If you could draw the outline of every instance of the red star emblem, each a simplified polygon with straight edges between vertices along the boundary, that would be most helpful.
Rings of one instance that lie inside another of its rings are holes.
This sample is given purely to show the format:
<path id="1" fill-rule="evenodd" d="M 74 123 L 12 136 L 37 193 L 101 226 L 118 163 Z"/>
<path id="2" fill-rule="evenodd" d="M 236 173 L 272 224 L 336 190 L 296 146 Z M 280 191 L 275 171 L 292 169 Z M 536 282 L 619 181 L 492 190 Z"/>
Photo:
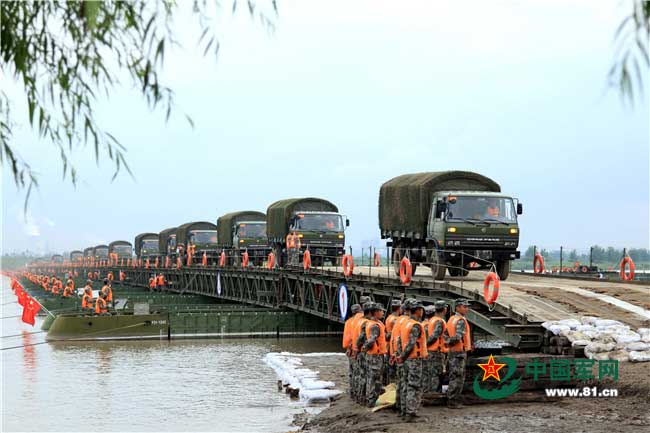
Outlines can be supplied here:
<path id="1" fill-rule="evenodd" d="M 484 373 L 482 381 L 484 381 L 490 377 L 494 377 L 497 381 L 500 381 L 499 370 L 507 364 L 499 364 L 495 362 L 493 357 L 494 356 L 490 355 L 488 362 L 483 364 L 478 364 L 479 367 L 484 370 Z"/>

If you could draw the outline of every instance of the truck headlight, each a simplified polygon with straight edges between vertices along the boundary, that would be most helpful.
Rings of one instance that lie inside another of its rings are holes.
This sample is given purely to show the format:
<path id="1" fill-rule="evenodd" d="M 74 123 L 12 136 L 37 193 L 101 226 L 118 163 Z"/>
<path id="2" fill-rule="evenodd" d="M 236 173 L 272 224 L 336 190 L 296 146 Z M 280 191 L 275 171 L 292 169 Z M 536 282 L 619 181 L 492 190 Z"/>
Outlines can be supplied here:
<path id="1" fill-rule="evenodd" d="M 339 239 L 343 239 L 344 237 L 344 235 L 343 234 L 339 234 L 338 237 Z"/>
<path id="2" fill-rule="evenodd" d="M 518 233 L 518 229 L 516 228 L 510 228 L 509 233 L 512 234 L 516 234 Z"/>
<path id="3" fill-rule="evenodd" d="M 456 233 L 457 229 L 456 227 L 450 227 L 446 230 L 450 233 Z"/>
<path id="4" fill-rule="evenodd" d="M 238 241 L 240 242 L 238 243 L 242 244 L 246 241 L 242 239 Z"/>

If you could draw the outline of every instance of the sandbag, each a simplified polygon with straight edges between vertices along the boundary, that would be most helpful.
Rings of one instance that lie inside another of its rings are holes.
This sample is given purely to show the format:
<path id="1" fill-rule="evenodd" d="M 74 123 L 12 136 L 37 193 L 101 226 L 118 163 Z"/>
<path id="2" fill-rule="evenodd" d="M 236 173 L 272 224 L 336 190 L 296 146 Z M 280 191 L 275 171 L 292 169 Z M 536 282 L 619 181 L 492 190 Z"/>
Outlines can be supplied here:
<path id="1" fill-rule="evenodd" d="M 559 335 L 563 330 L 565 331 L 569 331 L 570 329 L 571 328 L 565 325 L 552 325 L 547 329 L 555 335 Z"/>
<path id="2" fill-rule="evenodd" d="M 631 331 L 627 331 L 629 332 L 625 333 L 613 335 L 613 337 L 617 343 L 622 344 L 630 343 L 635 342 L 639 342 L 641 339 L 640 335 L 635 332 Z"/>
<path id="3" fill-rule="evenodd" d="M 573 340 L 571 346 L 574 347 L 582 347 L 586 346 L 591 343 L 591 340 L 575 340 L 574 342 Z"/>
<path id="4" fill-rule="evenodd" d="M 585 348 L 585 354 L 589 359 L 596 360 L 608 360 L 610 352 L 588 352 Z"/>
<path id="5" fill-rule="evenodd" d="M 650 328 L 639 328 L 637 331 L 641 337 L 641 341 L 646 343 L 650 343 Z"/>
<path id="6" fill-rule="evenodd" d="M 565 336 L 572 342 L 578 340 L 590 340 L 592 339 L 583 333 L 578 331 L 569 331 L 567 335 Z"/>
<path id="7" fill-rule="evenodd" d="M 623 350 L 615 350 L 617 351 L 607 352 L 609 361 L 610 360 L 617 360 L 620 362 L 624 362 L 629 360 L 629 354 L 627 351 Z"/>
<path id="8" fill-rule="evenodd" d="M 581 322 L 575 319 L 562 319 L 564 320 L 559 320 L 558 323 L 559 325 L 568 326 L 572 329 L 575 330 L 577 327 L 581 325 Z"/>
<path id="9" fill-rule="evenodd" d="M 630 352 L 629 353 L 629 360 L 635 362 L 645 362 L 650 361 L 650 351 L 632 351 Z"/>
<path id="10" fill-rule="evenodd" d="M 625 346 L 625 350 L 630 351 L 646 351 L 650 350 L 650 344 L 642 342 L 638 342 L 627 343 Z"/>
<path id="11" fill-rule="evenodd" d="M 593 341 L 595 342 L 591 342 L 586 346 L 585 351 L 590 351 L 588 352 L 595 353 L 608 352 L 614 350 L 616 346 L 615 343 L 604 343 L 597 341 Z"/>
<path id="12" fill-rule="evenodd" d="M 584 325 L 579 325 L 576 329 L 576 330 L 581 332 L 588 331 L 594 331 L 597 329 L 593 326 L 588 324 Z"/>
<path id="13" fill-rule="evenodd" d="M 593 324 L 597 327 L 606 327 L 620 325 L 624 325 L 620 322 L 615 320 L 607 319 L 597 319 Z"/>
<path id="14" fill-rule="evenodd" d="M 598 321 L 599 319 L 599 318 L 591 316 L 582 316 L 580 319 L 581 323 L 584 325 L 591 325 L 593 326 L 597 319 Z"/>

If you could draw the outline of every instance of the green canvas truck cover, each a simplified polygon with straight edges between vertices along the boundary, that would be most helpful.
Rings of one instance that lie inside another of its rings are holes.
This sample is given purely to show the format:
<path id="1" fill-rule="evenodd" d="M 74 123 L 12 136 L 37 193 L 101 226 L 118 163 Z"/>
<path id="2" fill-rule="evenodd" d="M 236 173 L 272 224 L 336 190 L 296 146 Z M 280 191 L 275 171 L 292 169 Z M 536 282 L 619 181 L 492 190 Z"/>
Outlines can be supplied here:
<path id="1" fill-rule="evenodd" d="M 93 253 L 96 257 L 98 253 L 98 249 L 105 248 L 108 250 L 108 245 L 101 244 L 94 247 L 93 252 Z M 108 257 L 108 252 L 107 255 L 106 257 Z"/>
<path id="2" fill-rule="evenodd" d="M 85 257 L 89 257 L 94 255 L 94 247 L 90 247 L 83 250 L 83 253 Z"/>
<path id="3" fill-rule="evenodd" d="M 70 252 L 70 258 L 71 260 L 75 260 L 75 256 L 77 256 L 77 258 L 81 257 L 85 254 L 82 251 L 78 250 L 74 250 Z"/>
<path id="4" fill-rule="evenodd" d="M 332 203 L 324 199 L 308 197 L 309 198 L 293 198 L 276 201 L 268 207 L 266 216 L 267 228 L 267 235 L 269 239 L 280 241 L 284 239 L 288 233 L 288 221 L 295 212 L 306 211 L 338 212 L 338 208 Z"/>
<path id="5" fill-rule="evenodd" d="M 218 218 L 217 222 L 218 238 L 219 243 L 221 246 L 228 247 L 232 246 L 232 227 L 242 221 L 253 221 L 266 222 L 266 213 L 255 211 L 239 211 L 225 214 Z"/>
<path id="6" fill-rule="evenodd" d="M 167 248 L 168 238 L 171 234 L 175 234 L 177 229 L 176 227 L 172 227 L 164 230 L 159 233 L 159 252 L 162 256 L 167 254 Z"/>
<path id="7" fill-rule="evenodd" d="M 138 235 L 137 235 L 134 240 L 134 244 L 135 252 L 136 256 L 140 256 L 140 252 L 142 247 L 142 241 L 146 239 L 150 239 L 159 240 L 159 234 L 155 233 L 142 233 Z"/>
<path id="8" fill-rule="evenodd" d="M 109 244 L 109 253 L 112 253 L 115 246 L 123 245 L 126 246 L 130 247 L 132 250 L 132 245 L 130 242 L 122 240 L 117 240 L 119 241 L 114 241 L 110 243 Z"/>
<path id="9" fill-rule="evenodd" d="M 191 222 L 184 224 L 180 226 L 176 229 L 176 243 L 186 245 L 187 235 L 191 230 L 217 230 L 217 226 L 213 223 L 204 221 L 200 221 L 198 222 Z"/>
<path id="10" fill-rule="evenodd" d="M 382 233 L 395 231 L 420 235 L 425 238 L 429 215 L 432 204 L 433 194 L 438 191 L 475 191 L 500 192 L 500 186 L 492 180 L 477 173 L 464 171 L 442 171 L 407 174 L 398 176 L 384 183 L 380 188 L 379 201 L 379 225 Z"/>

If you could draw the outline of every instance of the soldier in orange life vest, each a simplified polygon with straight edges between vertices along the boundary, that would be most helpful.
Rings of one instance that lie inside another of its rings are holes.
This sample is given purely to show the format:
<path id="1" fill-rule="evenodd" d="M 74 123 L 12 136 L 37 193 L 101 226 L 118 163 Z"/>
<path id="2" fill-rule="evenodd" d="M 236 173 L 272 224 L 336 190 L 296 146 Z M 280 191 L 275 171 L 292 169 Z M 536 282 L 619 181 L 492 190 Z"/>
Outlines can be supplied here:
<path id="1" fill-rule="evenodd" d="M 385 310 L 382 304 L 378 303 L 374 303 L 371 308 L 370 320 L 366 323 L 365 330 L 365 334 L 366 340 L 361 350 L 366 353 L 366 392 L 367 406 L 371 408 L 375 406 L 376 401 L 381 393 L 383 381 L 383 376 L 385 365 L 385 356 L 387 353 L 387 344 L 385 332 L 385 327 L 382 321 L 384 317 Z"/>
<path id="2" fill-rule="evenodd" d="M 392 364 L 395 370 L 396 388 L 396 401 L 395 408 L 400 408 L 401 403 L 400 402 L 403 385 L 404 387 L 405 380 L 403 377 L 403 364 L 397 362 L 396 358 L 398 355 L 398 337 L 401 331 L 401 327 L 409 318 L 411 306 L 411 299 L 406 299 L 402 304 L 400 310 L 401 314 L 397 319 L 393 327 L 389 344 L 389 365 Z"/>
<path id="3" fill-rule="evenodd" d="M 149 282 L 148 286 L 150 290 L 150 291 L 154 291 L 156 287 L 156 280 L 153 276 L 149 278 Z"/>
<path id="4" fill-rule="evenodd" d="M 101 292 L 104 296 L 106 301 L 107 302 L 112 304 L 113 300 L 112 290 L 111 283 L 109 279 L 104 279 L 104 285 L 102 288 Z"/>
<path id="5" fill-rule="evenodd" d="M 417 417 L 417 412 L 421 404 L 422 390 L 422 362 L 427 356 L 427 352 L 425 332 L 421 323 L 424 312 L 424 308 L 421 302 L 414 299 L 411 303 L 411 314 L 409 319 L 402 324 L 398 341 L 399 354 L 397 358 L 398 362 L 403 363 L 403 378 L 405 383 L 402 387 L 402 394 L 400 398 L 401 410 L 403 418 L 406 422 L 414 422 Z"/>
<path id="6" fill-rule="evenodd" d="M 84 288 L 84 294 L 85 294 L 89 295 L 92 300 L 93 295 L 92 290 L 93 281 L 89 279 L 88 279 Z"/>
<path id="7" fill-rule="evenodd" d="M 157 288 L 161 288 L 163 287 L 165 283 L 164 281 L 164 277 L 162 273 L 159 273 L 156 280 L 156 286 Z"/>
<path id="8" fill-rule="evenodd" d="M 72 296 L 73 292 L 73 289 L 72 284 L 69 279 L 69 281 L 64 288 L 62 296 L 64 297 L 68 297 Z"/>
<path id="9" fill-rule="evenodd" d="M 390 348 L 390 342 L 392 338 L 393 334 L 392 333 L 396 323 L 401 314 L 400 308 L 403 304 L 397 299 L 393 299 L 390 303 L 391 312 L 386 319 L 386 341 L 389 341 L 388 348 L 389 357 L 393 354 Z M 394 379 L 396 371 L 395 362 L 388 359 L 386 370 L 388 374 L 388 381 Z"/>
<path id="10" fill-rule="evenodd" d="M 446 328 L 446 324 L 445 319 L 448 307 L 445 301 L 438 301 L 433 305 L 434 315 L 428 321 L 426 326 L 427 336 L 427 349 L 428 351 L 427 366 L 429 370 L 425 376 L 424 387 L 424 392 L 441 392 L 441 378 L 444 372 L 445 356 L 446 348 L 443 337 L 443 333 Z"/>
<path id="11" fill-rule="evenodd" d="M 53 276 L 52 282 L 52 286 L 51 290 L 52 294 L 60 294 L 60 282 L 54 277 Z"/>
<path id="12" fill-rule="evenodd" d="M 85 310 L 91 310 L 92 312 L 93 304 L 92 286 L 90 285 L 88 283 L 84 289 L 84 293 L 82 297 L 82 309 Z"/>
<path id="13" fill-rule="evenodd" d="M 353 347 L 352 334 L 355 323 L 363 314 L 361 311 L 361 306 L 358 304 L 353 304 L 350 308 L 352 316 L 346 320 L 344 327 L 342 345 L 346 352 L 346 356 L 348 357 L 349 365 L 349 393 L 351 398 L 355 399 L 353 383 L 354 361 L 352 357 L 352 351 Z"/>
<path id="14" fill-rule="evenodd" d="M 107 306 L 106 295 L 103 293 L 101 293 L 96 300 L 95 307 L 95 313 L 98 314 L 104 314 L 108 312 Z"/>
<path id="15" fill-rule="evenodd" d="M 469 324 L 465 316 L 469 308 L 469 301 L 462 299 L 456 301 L 455 315 L 450 318 L 443 334 L 445 342 L 448 348 L 449 381 L 449 385 L 447 393 L 448 400 L 448 407 L 453 408 L 458 408 L 462 407 L 458 400 L 464 385 L 467 354 L 471 349 L 471 336 Z"/>
<path id="16" fill-rule="evenodd" d="M 365 343 L 366 337 L 366 325 L 371 318 L 372 307 L 375 304 L 369 300 L 363 304 L 362 303 L 363 315 L 358 321 L 355 327 L 354 351 L 353 354 L 357 362 L 357 377 L 355 380 L 356 387 L 355 394 L 357 403 L 361 404 L 365 406 L 367 404 L 366 393 L 367 371 L 366 358 L 366 353 L 362 351 L 363 344 Z"/>

